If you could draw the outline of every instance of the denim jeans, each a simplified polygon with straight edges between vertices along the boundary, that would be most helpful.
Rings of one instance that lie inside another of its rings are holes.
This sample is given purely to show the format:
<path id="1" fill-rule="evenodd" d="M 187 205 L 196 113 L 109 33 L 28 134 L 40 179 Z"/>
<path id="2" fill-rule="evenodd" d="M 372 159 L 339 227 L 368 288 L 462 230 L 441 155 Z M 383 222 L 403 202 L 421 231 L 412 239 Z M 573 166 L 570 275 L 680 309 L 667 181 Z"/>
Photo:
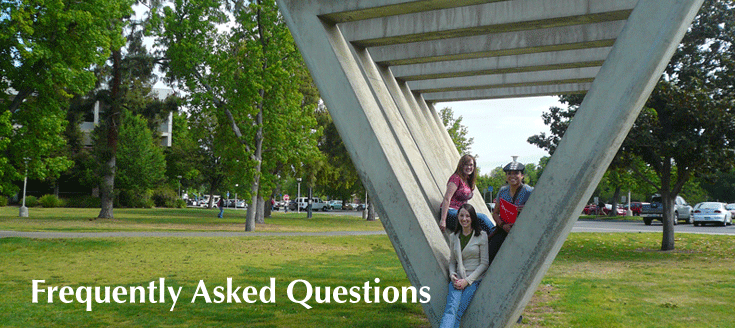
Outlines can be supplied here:
<path id="1" fill-rule="evenodd" d="M 463 314 L 469 305 L 476 290 L 481 280 L 476 280 L 473 284 L 468 286 L 463 290 L 459 290 L 455 289 L 451 281 L 449 283 L 447 299 L 444 313 L 440 324 L 440 328 L 449 328 L 454 327 L 456 328 L 460 326 L 461 318 Z"/>
<path id="2" fill-rule="evenodd" d="M 447 229 L 450 233 L 454 231 L 455 228 L 458 223 L 458 209 L 449 208 L 447 212 L 446 225 Z M 481 229 L 485 231 L 489 236 L 495 228 L 494 224 L 492 222 L 486 215 L 481 213 L 477 213 Z"/>
<path id="3" fill-rule="evenodd" d="M 218 218 L 223 218 L 224 206 L 221 206 L 220 208 L 220 212 L 218 216 Z"/>

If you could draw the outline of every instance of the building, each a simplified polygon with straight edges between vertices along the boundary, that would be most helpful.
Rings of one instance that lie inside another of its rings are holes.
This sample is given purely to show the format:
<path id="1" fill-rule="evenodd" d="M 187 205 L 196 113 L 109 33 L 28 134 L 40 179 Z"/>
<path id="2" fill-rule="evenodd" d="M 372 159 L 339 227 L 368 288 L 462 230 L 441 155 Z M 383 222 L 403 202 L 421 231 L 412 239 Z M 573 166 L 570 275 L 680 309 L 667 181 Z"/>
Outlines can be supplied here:
<path id="1" fill-rule="evenodd" d="M 89 117 L 93 119 L 90 121 L 85 121 L 80 124 L 80 129 L 84 135 L 83 138 L 83 144 L 86 146 L 93 146 L 92 134 L 96 126 L 98 126 L 100 122 L 100 113 L 101 113 L 99 100 L 94 105 L 93 113 Z M 157 131 L 153 131 L 159 133 L 160 141 L 161 146 L 167 147 L 171 147 L 172 143 L 172 125 L 173 113 L 169 113 L 165 121 L 160 124 Z M 152 91 L 160 101 L 173 94 L 173 90 L 164 88 L 153 88 Z"/>

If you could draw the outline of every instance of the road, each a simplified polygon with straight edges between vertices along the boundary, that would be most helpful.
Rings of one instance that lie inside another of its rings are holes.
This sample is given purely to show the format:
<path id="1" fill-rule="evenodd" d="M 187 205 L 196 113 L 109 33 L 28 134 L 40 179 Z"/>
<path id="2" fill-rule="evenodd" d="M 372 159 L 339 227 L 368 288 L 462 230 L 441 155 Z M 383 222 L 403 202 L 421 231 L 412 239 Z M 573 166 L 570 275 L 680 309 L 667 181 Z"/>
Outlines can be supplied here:
<path id="1" fill-rule="evenodd" d="M 11 237 L 44 238 L 95 238 L 118 237 L 243 237 L 266 236 L 336 236 L 385 234 L 385 231 L 343 231 L 321 232 L 168 232 L 164 231 L 142 232 L 32 232 L 0 231 L 0 238 Z M 572 232 L 662 232 L 662 224 L 656 221 L 650 226 L 645 226 L 642 221 L 608 220 L 582 220 L 575 223 Z M 721 235 L 735 235 L 735 225 L 723 227 L 719 226 L 706 226 L 695 227 L 689 224 L 680 224 L 675 227 L 675 233 L 691 233 Z M 363 214 L 359 211 L 333 211 L 325 213 L 336 215 L 349 215 L 359 217 Z"/>
<path id="2" fill-rule="evenodd" d="M 661 222 L 655 221 L 650 226 L 646 226 L 642 221 L 630 221 L 590 220 L 581 220 L 576 222 L 573 228 L 572 232 L 662 232 L 663 227 Z M 681 223 L 673 228 L 676 233 L 689 233 L 708 234 L 731 235 L 735 235 L 735 225 L 727 226 L 726 227 L 709 225 L 696 227 L 690 224 Z"/>
<path id="3" fill-rule="evenodd" d="M 575 223 L 572 232 L 662 232 L 662 225 L 660 221 L 654 221 L 651 226 L 647 226 L 641 221 L 611 220 L 580 220 Z M 710 234 L 735 235 L 735 225 L 728 226 L 724 227 L 711 225 L 695 227 L 690 224 L 681 223 L 674 228 L 675 233 L 689 233 Z M 329 214 L 350 215 L 358 217 L 362 215 L 362 211 L 335 211 L 325 212 Z M 326 213 L 324 212 L 314 212 L 317 213 Z"/>

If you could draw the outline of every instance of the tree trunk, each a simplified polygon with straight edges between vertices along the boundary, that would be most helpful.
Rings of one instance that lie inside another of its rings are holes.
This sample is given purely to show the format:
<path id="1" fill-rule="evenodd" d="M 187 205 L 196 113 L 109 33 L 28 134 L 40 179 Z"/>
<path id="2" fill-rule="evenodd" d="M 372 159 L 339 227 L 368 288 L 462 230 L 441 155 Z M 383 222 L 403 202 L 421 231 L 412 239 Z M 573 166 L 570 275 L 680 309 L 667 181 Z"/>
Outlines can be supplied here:
<path id="1" fill-rule="evenodd" d="M 113 217 L 114 184 L 115 168 L 116 157 L 112 155 L 103 165 L 103 170 L 105 173 L 102 178 L 102 181 L 100 187 L 100 194 L 101 210 L 97 218 L 105 218 L 112 219 Z"/>
<path id="2" fill-rule="evenodd" d="M 253 184 L 251 186 L 251 197 L 249 202 L 248 207 L 246 218 L 246 231 L 254 231 L 255 229 L 257 209 L 258 199 L 258 193 L 259 175 L 256 174 L 254 178 Z"/>
<path id="3" fill-rule="evenodd" d="M 617 216 L 617 212 L 618 200 L 620 197 L 621 187 L 619 186 L 617 186 L 614 193 L 612 204 L 612 209 L 610 213 L 609 212 L 609 216 Z"/>
<path id="4" fill-rule="evenodd" d="M 671 182 L 671 159 L 666 158 L 662 166 L 661 183 L 662 215 L 663 232 L 661 250 L 663 251 L 674 250 L 675 248 L 673 216 L 674 208 L 674 201 L 676 194 L 672 193 Z"/>
<path id="5" fill-rule="evenodd" d="M 258 105 L 259 110 L 256 116 L 256 121 L 257 131 L 255 137 L 255 151 L 253 155 L 253 158 L 256 162 L 254 169 L 253 180 L 251 188 L 251 201 L 250 206 L 257 206 L 259 194 L 259 185 L 261 176 L 262 162 L 263 127 L 263 108 L 264 90 L 260 88 L 259 93 L 261 100 Z M 254 231 L 257 217 L 256 218 L 257 211 L 249 211 L 246 220 L 246 231 Z M 264 65 L 264 70 L 268 66 Z"/>
<path id="6" fill-rule="evenodd" d="M 264 206 L 263 217 L 266 218 L 270 218 L 271 216 L 273 205 L 272 201 L 273 201 L 272 197 L 271 199 L 269 199 L 264 202 Z"/>
<path id="7" fill-rule="evenodd" d="M 375 221 L 376 219 L 375 212 L 375 208 L 373 203 L 373 199 L 372 197 L 368 200 L 367 207 L 368 214 L 367 217 L 367 221 Z"/>
<path id="8" fill-rule="evenodd" d="M 106 218 L 110 219 L 114 218 L 113 213 L 114 189 L 114 184 L 116 169 L 116 153 L 118 145 L 119 130 L 121 119 L 120 89 L 121 81 L 121 52 L 118 48 L 117 50 L 112 51 L 113 67 L 113 78 L 111 86 L 111 106 L 106 118 L 107 142 L 103 167 L 103 176 L 100 188 L 101 192 L 101 210 L 97 218 Z"/>
<path id="9" fill-rule="evenodd" d="M 256 215 L 256 223 L 262 224 L 265 223 L 264 220 L 264 214 L 265 202 L 262 196 L 258 196 L 258 202 L 256 210 L 257 210 Z"/>

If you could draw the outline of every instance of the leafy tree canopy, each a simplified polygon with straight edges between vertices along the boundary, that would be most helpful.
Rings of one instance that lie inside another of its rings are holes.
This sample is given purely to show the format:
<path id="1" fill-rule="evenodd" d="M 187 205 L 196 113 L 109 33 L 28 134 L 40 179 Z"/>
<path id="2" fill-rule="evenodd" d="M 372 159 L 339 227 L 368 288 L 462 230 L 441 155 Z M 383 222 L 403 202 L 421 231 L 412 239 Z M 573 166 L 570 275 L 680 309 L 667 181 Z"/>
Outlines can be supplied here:
<path id="1" fill-rule="evenodd" d="M 719 171 L 729 171 L 733 164 L 732 157 L 735 150 L 735 114 L 732 110 L 735 101 L 733 43 L 735 39 L 735 13 L 733 2 L 728 0 L 706 0 L 643 109 L 624 142 L 616 159 L 624 166 L 639 173 L 638 177 L 651 185 L 662 195 L 665 218 L 662 250 L 674 249 L 673 228 L 673 200 L 691 177 L 705 177 Z M 581 101 L 580 96 L 566 96 L 561 99 L 570 104 L 569 109 L 552 108 L 544 116 L 545 123 L 551 126 L 551 136 L 540 135 L 529 138 L 529 142 L 534 143 L 552 152 L 565 131 Z M 640 168 L 639 161 L 656 174 L 654 178 L 644 174 Z"/>
<path id="2" fill-rule="evenodd" d="M 64 111 L 72 95 L 85 93 L 93 88 L 96 81 L 92 68 L 102 64 L 107 57 L 111 46 L 123 44 L 124 40 L 121 35 L 122 23 L 115 23 L 130 13 L 131 2 L 126 0 L 100 1 L 69 1 L 30 0 L 26 1 L 0 1 L 0 95 L 0 111 L 3 122 L 9 122 L 16 127 L 10 130 L 0 129 L 0 140 L 11 140 L 0 161 L 0 165 L 4 165 L 0 193 L 7 194 L 15 191 L 9 181 L 21 178 L 26 167 L 30 178 L 44 179 L 57 176 L 73 164 L 63 153 L 58 152 L 65 144 L 62 134 L 66 124 Z"/>
<path id="3" fill-rule="evenodd" d="M 459 153 L 464 154 L 469 153 L 471 146 L 475 139 L 466 137 L 468 133 L 467 127 L 461 124 L 463 118 L 460 116 L 455 119 L 453 111 L 450 107 L 445 107 L 440 110 L 440 116 L 444 125 Z"/>

